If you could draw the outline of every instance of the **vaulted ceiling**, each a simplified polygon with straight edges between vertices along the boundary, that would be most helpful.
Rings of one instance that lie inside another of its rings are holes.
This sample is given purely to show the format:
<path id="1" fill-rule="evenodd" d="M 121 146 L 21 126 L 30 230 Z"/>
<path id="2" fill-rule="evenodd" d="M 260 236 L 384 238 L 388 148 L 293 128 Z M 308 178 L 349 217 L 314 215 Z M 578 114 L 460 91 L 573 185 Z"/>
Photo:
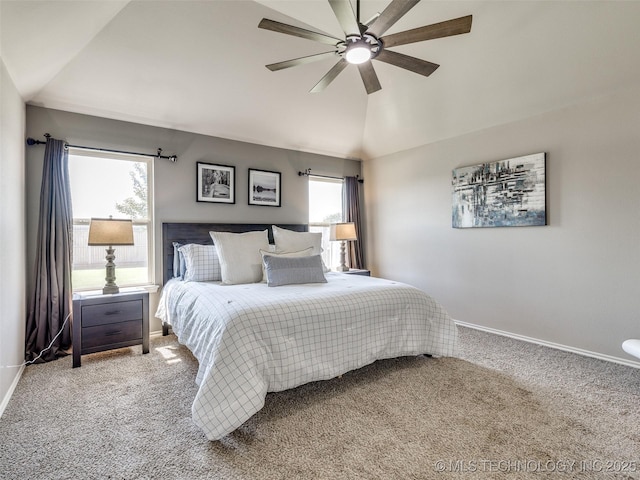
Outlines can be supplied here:
<path id="1" fill-rule="evenodd" d="M 367 96 L 356 67 L 350 66 L 322 93 L 308 92 L 335 62 L 334 58 L 273 73 L 264 65 L 326 51 L 327 45 L 256 28 L 263 17 L 340 37 L 344 36 L 327 0 L 101 1 L 24 1 L 0 0 L 0 55 L 23 99 L 30 104 L 274 146 L 350 158 L 376 157 L 543 113 L 640 83 L 640 1 L 603 2 L 561 1 L 422 1 L 389 30 L 388 34 L 471 14 L 474 18 L 471 33 L 398 47 L 393 50 L 441 64 L 429 78 L 374 60 L 382 90 Z M 385 8 L 390 0 L 362 0 L 361 18 L 368 19 Z"/>

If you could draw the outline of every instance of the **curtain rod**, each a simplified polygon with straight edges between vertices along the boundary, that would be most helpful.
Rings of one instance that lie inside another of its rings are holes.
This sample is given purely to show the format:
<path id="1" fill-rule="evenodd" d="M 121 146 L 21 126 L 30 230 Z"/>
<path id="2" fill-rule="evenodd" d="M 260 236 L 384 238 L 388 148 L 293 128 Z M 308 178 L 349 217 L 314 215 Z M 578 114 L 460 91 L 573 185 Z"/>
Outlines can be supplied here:
<path id="1" fill-rule="evenodd" d="M 298 175 L 301 176 L 312 176 L 322 178 L 335 179 L 342 180 L 345 178 L 341 177 L 330 176 L 326 175 L 312 174 L 310 168 L 308 168 L 303 171 L 298 171 Z M 356 180 L 360 183 L 364 182 L 365 181 L 358 176 L 360 175 L 355 175 Z"/>
<path id="2" fill-rule="evenodd" d="M 78 145 L 72 145 L 65 142 L 65 148 L 74 148 L 97 151 L 134 155 L 138 155 L 152 157 L 156 158 L 167 159 L 175 163 L 177 160 L 177 156 L 175 155 L 168 156 L 162 155 L 162 149 L 158 147 L 157 154 L 151 154 L 118 150 L 84 146 Z M 39 140 L 28 137 L 26 140 L 26 144 L 30 146 L 37 145 L 46 144 L 46 141 Z M 51 135 L 47 133 L 43 134 L 47 139 L 51 137 Z"/>

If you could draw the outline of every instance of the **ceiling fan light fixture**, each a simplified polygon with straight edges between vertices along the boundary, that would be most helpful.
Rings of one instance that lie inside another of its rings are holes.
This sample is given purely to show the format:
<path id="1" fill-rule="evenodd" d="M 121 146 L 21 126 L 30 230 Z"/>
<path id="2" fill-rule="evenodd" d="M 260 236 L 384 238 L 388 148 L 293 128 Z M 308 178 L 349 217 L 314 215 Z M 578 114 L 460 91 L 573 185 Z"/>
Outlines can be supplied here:
<path id="1" fill-rule="evenodd" d="M 366 33 L 361 36 L 348 36 L 346 40 L 346 44 L 338 45 L 338 48 L 345 48 L 342 52 L 337 52 L 344 56 L 345 60 L 351 64 L 362 64 L 376 57 L 382 47 L 381 42 L 375 37 Z"/>
<path id="2" fill-rule="evenodd" d="M 354 43 L 346 50 L 345 54 L 345 58 L 349 63 L 354 64 L 361 64 L 371 59 L 372 55 L 371 49 L 366 44 L 362 45 L 363 44 Z"/>

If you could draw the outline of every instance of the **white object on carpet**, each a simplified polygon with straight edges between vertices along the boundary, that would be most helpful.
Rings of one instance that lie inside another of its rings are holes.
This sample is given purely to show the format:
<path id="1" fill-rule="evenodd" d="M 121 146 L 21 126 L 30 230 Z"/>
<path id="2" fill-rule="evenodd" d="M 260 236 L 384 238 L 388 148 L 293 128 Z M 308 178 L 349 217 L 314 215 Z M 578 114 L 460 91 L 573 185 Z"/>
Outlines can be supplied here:
<path id="1" fill-rule="evenodd" d="M 640 339 L 628 339 L 622 343 L 622 347 L 625 352 L 638 358 L 640 358 Z"/>

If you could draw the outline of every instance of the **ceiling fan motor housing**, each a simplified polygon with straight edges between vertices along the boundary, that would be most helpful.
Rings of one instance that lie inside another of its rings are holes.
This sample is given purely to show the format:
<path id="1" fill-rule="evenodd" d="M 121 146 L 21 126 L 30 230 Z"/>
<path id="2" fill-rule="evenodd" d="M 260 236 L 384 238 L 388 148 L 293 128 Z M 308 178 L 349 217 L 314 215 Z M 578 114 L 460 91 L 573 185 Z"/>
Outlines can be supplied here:
<path id="1" fill-rule="evenodd" d="M 339 42 L 336 46 L 336 52 L 350 63 L 356 64 L 363 63 L 374 58 L 379 54 L 383 47 L 382 41 L 373 35 L 368 33 L 360 35 L 347 35 L 345 42 Z"/>

